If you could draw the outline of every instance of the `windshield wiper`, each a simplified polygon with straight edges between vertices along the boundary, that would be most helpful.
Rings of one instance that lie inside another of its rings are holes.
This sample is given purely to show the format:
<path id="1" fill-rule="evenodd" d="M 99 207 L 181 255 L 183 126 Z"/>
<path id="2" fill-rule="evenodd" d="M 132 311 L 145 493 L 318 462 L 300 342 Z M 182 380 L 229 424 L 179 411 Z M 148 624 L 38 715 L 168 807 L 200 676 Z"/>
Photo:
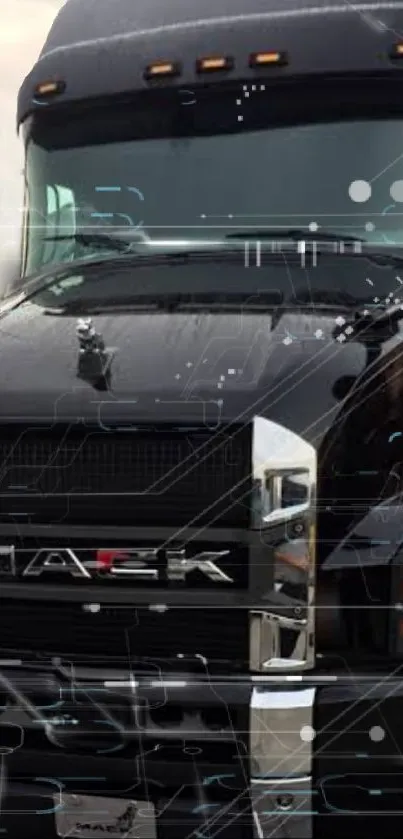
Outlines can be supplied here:
<path id="1" fill-rule="evenodd" d="M 147 252 L 134 250 L 128 251 L 128 241 L 96 233 L 94 241 L 100 248 L 105 246 L 105 236 L 108 244 L 118 252 L 114 254 L 99 253 L 84 257 L 77 257 L 70 261 L 61 261 L 57 263 L 51 263 L 35 274 L 24 278 L 18 288 L 18 294 L 27 299 L 39 291 L 44 291 L 54 284 L 81 273 L 93 278 L 105 277 L 105 273 L 131 270 L 139 267 L 184 266 L 196 263 L 233 262 L 242 265 L 243 258 L 241 238 L 215 243 L 209 248 L 193 247 L 163 251 L 153 250 L 151 241 L 147 246 Z M 398 252 L 388 249 L 382 252 L 370 245 L 357 252 L 341 253 L 340 256 L 367 260 L 373 263 L 388 267 L 401 267 L 403 263 L 403 249 Z M 267 265 L 278 265 L 278 255 L 267 253 Z M 90 234 L 77 234 L 77 240 L 84 236 L 87 243 Z M 9 300 L 9 305 L 13 306 L 13 301 Z M 328 303 L 333 301 L 322 301 Z"/>
<path id="2" fill-rule="evenodd" d="M 229 240 L 234 240 L 238 239 L 247 240 L 260 240 L 271 239 L 275 241 L 287 239 L 293 242 L 303 241 L 322 242 L 327 242 L 332 243 L 336 242 L 357 243 L 366 243 L 365 239 L 325 230 L 313 231 L 296 228 L 283 229 L 279 230 L 276 228 L 266 228 L 264 229 L 251 229 L 227 234 L 225 238 Z"/>
<path id="3" fill-rule="evenodd" d="M 72 234 L 47 236 L 43 237 L 44 241 L 53 242 L 73 241 L 81 245 L 103 250 L 108 249 L 124 253 L 129 253 L 135 250 L 136 243 L 105 233 L 89 233 L 77 232 Z"/>
<path id="4" fill-rule="evenodd" d="M 283 296 L 278 292 L 264 292 L 260 294 L 240 293 L 225 293 L 211 291 L 190 293 L 183 292 L 173 293 L 162 292 L 134 294 L 106 299 L 80 298 L 58 303 L 56 299 L 54 306 L 50 304 L 46 305 L 45 314 L 87 314 L 116 313 L 162 311 L 172 312 L 177 311 L 200 311 L 269 312 L 276 312 L 283 307 Z"/>

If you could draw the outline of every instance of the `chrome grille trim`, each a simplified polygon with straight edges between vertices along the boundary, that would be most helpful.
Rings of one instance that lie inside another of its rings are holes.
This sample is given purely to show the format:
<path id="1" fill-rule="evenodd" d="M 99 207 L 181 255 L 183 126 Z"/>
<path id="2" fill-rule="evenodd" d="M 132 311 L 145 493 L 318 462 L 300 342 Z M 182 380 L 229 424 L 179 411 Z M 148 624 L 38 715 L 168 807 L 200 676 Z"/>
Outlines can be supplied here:
<path id="1" fill-rule="evenodd" d="M 270 582 L 272 589 L 267 592 L 267 608 L 260 606 L 250 612 L 250 670 L 257 672 L 312 669 L 315 663 L 315 592 L 316 570 L 316 498 L 317 454 L 315 449 L 301 437 L 278 424 L 261 417 L 254 417 L 252 455 L 253 463 L 252 526 L 269 546 L 268 559 L 274 566 Z"/>
<path id="2" fill-rule="evenodd" d="M 314 802 L 312 784 L 314 741 L 313 714 L 316 689 L 299 686 L 286 689 L 273 683 L 270 687 L 257 686 L 253 689 L 250 704 L 250 758 L 251 792 L 254 826 L 254 839 L 287 839 L 292 836 L 298 839 L 312 839 L 313 831 Z"/>

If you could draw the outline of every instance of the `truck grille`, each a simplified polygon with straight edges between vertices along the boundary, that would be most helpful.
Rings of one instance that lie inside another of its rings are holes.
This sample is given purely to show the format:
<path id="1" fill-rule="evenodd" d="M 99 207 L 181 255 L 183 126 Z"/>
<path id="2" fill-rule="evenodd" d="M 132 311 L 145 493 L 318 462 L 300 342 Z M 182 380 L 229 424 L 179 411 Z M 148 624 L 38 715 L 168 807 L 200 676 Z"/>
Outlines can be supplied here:
<path id="1" fill-rule="evenodd" d="M 150 661 L 177 660 L 177 656 L 204 656 L 210 664 L 225 662 L 240 667 L 247 667 L 248 655 L 248 610 L 236 609 L 173 609 L 160 613 L 148 609 L 105 607 L 95 614 L 85 610 L 81 604 L 39 601 L 5 599 L 0 602 L 0 650 L 9 652 L 47 654 L 65 657 L 74 662 L 99 659 L 99 664 L 110 665 L 114 663 L 127 666 L 129 660 L 134 664 L 142 659 Z"/>
<path id="2" fill-rule="evenodd" d="M 215 433 L 204 430 L 180 432 L 170 431 L 139 432 L 74 429 L 51 431 L 28 429 L 17 436 L 15 431 L 1 431 L 0 448 L 0 520 L 40 523 L 90 523 L 167 526 L 204 524 L 247 526 L 249 520 L 247 497 L 250 489 L 251 433 L 248 427 L 233 428 Z"/>

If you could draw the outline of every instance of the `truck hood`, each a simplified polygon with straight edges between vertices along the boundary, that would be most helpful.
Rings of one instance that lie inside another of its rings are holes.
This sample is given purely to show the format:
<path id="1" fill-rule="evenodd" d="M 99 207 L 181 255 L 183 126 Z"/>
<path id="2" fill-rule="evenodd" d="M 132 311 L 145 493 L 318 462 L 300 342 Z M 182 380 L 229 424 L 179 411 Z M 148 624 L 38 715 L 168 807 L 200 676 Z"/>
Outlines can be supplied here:
<path id="1" fill-rule="evenodd" d="M 286 312 L 274 323 L 272 314 L 266 312 L 194 311 L 137 311 L 121 314 L 109 313 L 91 317 L 94 328 L 103 338 L 110 363 L 110 385 L 103 393 L 78 375 L 80 349 L 76 331 L 78 317 L 48 311 L 34 300 L 26 301 L 4 314 L 0 321 L 0 421 L 96 421 L 107 427 L 121 423 L 157 423 L 168 420 L 182 424 L 198 422 L 216 424 L 220 421 L 246 420 L 259 415 L 280 423 L 316 446 L 332 423 L 341 406 L 335 394 L 338 380 L 346 376 L 359 377 L 365 369 L 366 351 L 360 343 L 352 342 L 342 345 L 333 336 L 339 312 Z"/>

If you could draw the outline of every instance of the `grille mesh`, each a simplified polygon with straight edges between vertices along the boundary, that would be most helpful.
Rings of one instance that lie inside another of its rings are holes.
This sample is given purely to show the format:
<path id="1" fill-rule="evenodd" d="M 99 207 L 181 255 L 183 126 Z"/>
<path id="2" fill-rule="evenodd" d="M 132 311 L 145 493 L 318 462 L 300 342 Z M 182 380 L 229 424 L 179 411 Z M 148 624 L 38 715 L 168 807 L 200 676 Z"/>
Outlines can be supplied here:
<path id="1" fill-rule="evenodd" d="M 0 442 L 0 515 L 27 515 L 28 520 L 48 522 L 66 521 L 89 522 L 102 519 L 103 523 L 152 524 L 192 524 L 207 523 L 247 525 L 251 441 L 249 428 L 238 428 L 225 433 L 191 432 L 182 433 L 166 432 L 142 433 L 65 430 L 54 433 L 30 429 L 17 438 L 15 433 L 2 434 Z"/>
<path id="2" fill-rule="evenodd" d="M 73 660 L 100 658 L 100 662 L 127 662 L 129 653 L 132 661 L 143 658 L 152 659 L 174 659 L 179 653 L 188 656 L 203 655 L 210 661 L 228 661 L 245 666 L 248 658 L 248 616 L 246 610 L 236 609 L 170 609 L 163 614 L 145 609 L 127 609 L 106 607 L 94 614 L 84 611 L 81 604 L 8 599 L 0 601 L 0 643 L 2 650 L 58 655 L 69 657 Z"/>

